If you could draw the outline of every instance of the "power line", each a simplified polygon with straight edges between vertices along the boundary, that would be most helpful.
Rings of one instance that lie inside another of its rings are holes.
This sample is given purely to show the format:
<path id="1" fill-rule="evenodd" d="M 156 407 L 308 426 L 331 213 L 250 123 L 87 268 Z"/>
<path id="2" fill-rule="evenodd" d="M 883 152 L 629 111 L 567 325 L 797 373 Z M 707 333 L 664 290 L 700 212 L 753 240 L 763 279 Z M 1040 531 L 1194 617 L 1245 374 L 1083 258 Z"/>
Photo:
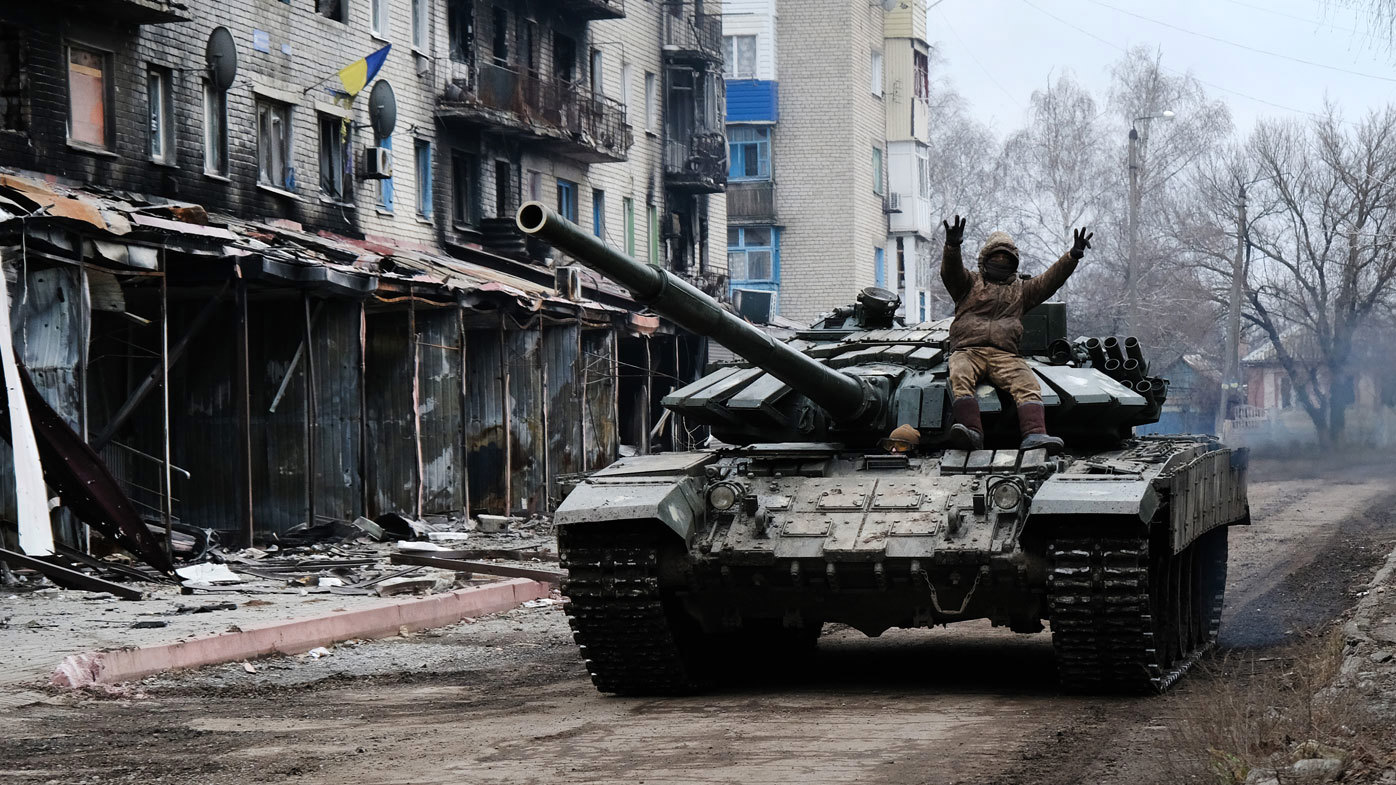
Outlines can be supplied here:
<path id="1" fill-rule="evenodd" d="M 1396 82 L 1396 77 L 1383 76 L 1330 65 L 1254 47 L 1212 35 L 1191 30 L 1157 19 L 1116 7 L 1100 0 L 1088 0 L 1092 3 L 1110 10 L 1180 32 L 1238 48 L 1243 50 L 1314 67 L 1351 75 L 1389 82 Z"/>
<path id="2" fill-rule="evenodd" d="M 1355 35 L 1364 35 L 1366 32 L 1354 28 L 1339 26 L 1331 23 L 1299 16 L 1241 0 L 1224 0 L 1227 2 L 1242 7 L 1309 24 Z"/>
<path id="3" fill-rule="evenodd" d="M 963 40 L 942 9 L 942 17 L 946 26 L 961 45 L 972 60 L 992 83 L 1014 104 L 1021 110 L 1025 108 L 993 75 L 983 64 L 974 53 L 974 49 Z"/>
<path id="4" fill-rule="evenodd" d="M 1193 76 L 1204 85 L 1249 100 L 1283 110 L 1318 118 L 1322 115 L 1264 99 Z M 1127 48 L 1092 33 L 1038 6 L 1029 0 L 1020 0 L 1024 4 L 1059 23 L 1100 43 L 1127 54 Z M 1190 77 L 1188 73 L 1160 64 L 1161 69 L 1182 77 Z"/>

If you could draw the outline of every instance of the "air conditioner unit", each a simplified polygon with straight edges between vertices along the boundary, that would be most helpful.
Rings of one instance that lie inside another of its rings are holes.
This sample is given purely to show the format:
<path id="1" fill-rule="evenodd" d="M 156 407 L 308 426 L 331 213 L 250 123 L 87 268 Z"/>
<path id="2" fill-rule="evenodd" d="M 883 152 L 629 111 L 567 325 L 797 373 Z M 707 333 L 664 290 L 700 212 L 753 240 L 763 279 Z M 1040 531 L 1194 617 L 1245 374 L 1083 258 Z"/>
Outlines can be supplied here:
<path id="1" fill-rule="evenodd" d="M 555 290 L 564 298 L 571 301 L 580 301 L 582 297 L 582 281 L 579 266 L 562 266 L 555 269 Z"/>
<path id="2" fill-rule="evenodd" d="M 733 303 L 738 313 L 754 323 L 761 324 L 769 324 L 772 318 L 775 304 L 775 293 L 768 291 L 741 289 L 734 289 L 733 294 Z"/>
<path id="3" fill-rule="evenodd" d="M 362 176 L 366 179 L 386 179 L 393 177 L 392 166 L 392 149 L 380 147 L 367 147 L 365 150 Z"/>

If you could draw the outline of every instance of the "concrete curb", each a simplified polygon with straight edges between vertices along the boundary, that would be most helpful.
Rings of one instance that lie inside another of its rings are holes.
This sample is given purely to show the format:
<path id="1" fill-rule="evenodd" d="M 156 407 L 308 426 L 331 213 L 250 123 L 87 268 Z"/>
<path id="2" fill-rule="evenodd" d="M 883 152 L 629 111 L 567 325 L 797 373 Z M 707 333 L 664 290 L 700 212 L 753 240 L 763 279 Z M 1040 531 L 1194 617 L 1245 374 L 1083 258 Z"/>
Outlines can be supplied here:
<path id="1" fill-rule="evenodd" d="M 463 619 L 511 609 L 524 602 L 549 596 L 552 586 L 527 579 L 515 579 L 363 609 L 278 623 L 167 644 L 82 653 L 64 658 L 49 681 L 53 686 L 80 687 L 95 684 L 116 684 L 171 670 L 186 669 L 276 654 L 295 654 L 345 640 L 382 638 L 397 635 L 403 629 L 414 631 L 453 624 Z"/>

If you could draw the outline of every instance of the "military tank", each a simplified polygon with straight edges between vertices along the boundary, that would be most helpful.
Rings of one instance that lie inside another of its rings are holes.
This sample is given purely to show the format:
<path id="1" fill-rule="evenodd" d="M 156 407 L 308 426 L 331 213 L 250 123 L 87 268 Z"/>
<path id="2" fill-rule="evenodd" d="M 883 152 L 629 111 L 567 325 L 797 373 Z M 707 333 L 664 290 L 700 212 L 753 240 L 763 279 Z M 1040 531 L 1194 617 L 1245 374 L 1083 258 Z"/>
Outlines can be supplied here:
<path id="1" fill-rule="evenodd" d="M 1012 400 L 985 384 L 977 392 L 986 430 L 985 449 L 968 452 L 944 447 L 951 424 L 946 342 L 949 320 L 906 326 L 896 320 L 897 295 L 874 287 L 784 343 L 745 323 L 683 280 L 615 251 L 537 202 L 519 209 L 518 226 L 626 287 L 639 302 L 696 334 L 707 336 L 743 358 L 667 395 L 662 404 L 692 423 L 706 425 L 722 444 L 711 449 L 624 458 L 582 480 L 555 511 L 570 624 L 597 689 L 630 696 L 687 693 L 714 684 L 717 644 L 748 646 L 752 656 L 810 651 L 825 623 L 843 623 L 873 637 L 892 627 L 929 627 L 982 618 L 1024 634 L 1051 630 L 1061 684 L 1070 691 L 1150 693 L 1168 689 L 1217 639 L 1224 592 L 1228 526 L 1250 522 L 1246 491 L 1247 453 L 1206 436 L 1133 436 L 1133 427 L 1157 421 L 1167 390 L 1133 339 L 1067 339 L 1065 306 L 1049 302 L 1026 315 L 1022 352 L 1040 380 L 1049 431 L 1067 441 L 1062 455 L 1021 449 Z M 889 452 L 880 445 L 902 423 L 919 429 L 921 441 L 911 452 Z"/>

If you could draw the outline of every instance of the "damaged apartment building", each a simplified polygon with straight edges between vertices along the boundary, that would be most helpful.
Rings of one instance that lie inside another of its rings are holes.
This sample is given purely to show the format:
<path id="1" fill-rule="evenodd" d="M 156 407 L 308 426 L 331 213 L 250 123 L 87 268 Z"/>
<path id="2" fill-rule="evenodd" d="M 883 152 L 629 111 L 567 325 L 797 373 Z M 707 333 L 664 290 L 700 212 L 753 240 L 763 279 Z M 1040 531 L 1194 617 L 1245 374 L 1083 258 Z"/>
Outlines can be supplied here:
<path id="1" fill-rule="evenodd" d="M 663 414 L 660 399 L 704 369 L 707 343 L 644 311 L 619 288 L 517 233 L 512 218 L 521 202 L 539 199 L 617 248 L 671 270 L 711 293 L 725 290 L 725 256 L 709 239 L 725 237 L 726 152 L 720 9 L 670 0 L 56 0 L 0 7 L 0 249 L 9 290 L 15 353 L 38 395 L 97 455 L 146 521 L 174 521 L 218 531 L 226 543 L 259 540 L 305 523 L 399 512 L 417 516 L 546 513 L 557 503 L 569 476 L 599 468 L 625 452 L 685 447 L 704 435 Z M 58 509 L 55 531 L 81 545 L 80 516 Z M 14 483 L 6 482 L 0 516 L 14 521 Z"/>

